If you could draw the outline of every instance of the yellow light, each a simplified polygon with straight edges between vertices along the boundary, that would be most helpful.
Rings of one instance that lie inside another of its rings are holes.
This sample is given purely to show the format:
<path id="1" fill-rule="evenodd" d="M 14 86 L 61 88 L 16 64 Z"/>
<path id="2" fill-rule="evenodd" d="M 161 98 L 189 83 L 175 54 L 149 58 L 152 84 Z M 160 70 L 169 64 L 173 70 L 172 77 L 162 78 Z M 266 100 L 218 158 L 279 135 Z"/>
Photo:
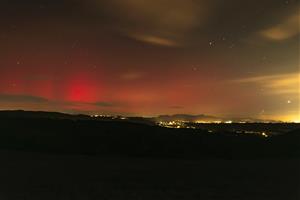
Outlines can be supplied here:
<path id="1" fill-rule="evenodd" d="M 262 136 L 266 137 L 270 137 L 264 132 L 260 133 L 262 134 Z"/>
<path id="2" fill-rule="evenodd" d="M 223 121 L 214 121 L 214 123 L 219 124 L 223 123 L 221 122 Z"/>

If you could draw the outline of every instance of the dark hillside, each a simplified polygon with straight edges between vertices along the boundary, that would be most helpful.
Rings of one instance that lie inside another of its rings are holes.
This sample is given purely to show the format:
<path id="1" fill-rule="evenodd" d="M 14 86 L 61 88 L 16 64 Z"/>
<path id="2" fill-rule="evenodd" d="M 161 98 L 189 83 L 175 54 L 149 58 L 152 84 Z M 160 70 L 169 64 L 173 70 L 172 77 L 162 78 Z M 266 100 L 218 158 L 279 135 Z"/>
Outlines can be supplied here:
<path id="1" fill-rule="evenodd" d="M 233 132 L 223 132 L 211 134 L 206 131 L 198 129 L 170 129 L 136 123 L 117 121 L 103 121 L 83 119 L 69 119 L 66 116 L 57 118 L 57 114 L 53 117 L 33 117 L 31 112 L 29 117 L 24 117 L 26 115 L 5 117 L 7 116 L 1 112 L 0 117 L 0 125 L 1 129 L 0 138 L 0 147 L 3 149 L 17 149 L 33 151 L 41 151 L 63 153 L 92 154 L 105 155 L 140 156 L 160 157 L 201 158 L 216 158 L 214 157 L 229 159 L 257 158 L 274 157 L 300 157 L 300 144 L 299 135 L 297 130 L 287 134 L 265 138 L 253 135 L 238 135 Z"/>

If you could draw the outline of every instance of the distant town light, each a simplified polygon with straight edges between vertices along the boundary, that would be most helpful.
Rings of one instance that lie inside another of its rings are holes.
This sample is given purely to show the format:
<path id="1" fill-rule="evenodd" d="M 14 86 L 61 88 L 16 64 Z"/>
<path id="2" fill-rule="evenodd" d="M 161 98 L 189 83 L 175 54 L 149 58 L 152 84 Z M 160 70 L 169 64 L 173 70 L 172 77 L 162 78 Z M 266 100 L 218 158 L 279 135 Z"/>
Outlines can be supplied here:
<path id="1" fill-rule="evenodd" d="M 261 133 L 263 137 L 270 137 L 264 132 Z"/>

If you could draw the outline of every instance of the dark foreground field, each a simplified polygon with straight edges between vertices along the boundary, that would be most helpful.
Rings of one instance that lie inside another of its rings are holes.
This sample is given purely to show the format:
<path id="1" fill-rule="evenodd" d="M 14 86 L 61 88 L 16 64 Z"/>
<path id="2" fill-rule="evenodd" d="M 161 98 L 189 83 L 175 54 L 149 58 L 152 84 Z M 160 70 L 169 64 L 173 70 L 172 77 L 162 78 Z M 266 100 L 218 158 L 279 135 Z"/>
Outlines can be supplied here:
<path id="1" fill-rule="evenodd" d="M 300 200 L 300 161 L 295 159 L 281 160 L 202 160 L 197 161 L 168 159 L 153 159 L 106 157 L 101 157 L 78 155 L 60 155 L 33 153 L 13 151 L 0 151 L 1 162 L 0 169 L 0 200 L 7 200 L 101 200 L 117 200 L 121 199 L 136 200 L 173 200 L 182 199 L 191 200 L 195 199 L 214 200 Z"/>
<path id="2" fill-rule="evenodd" d="M 223 131 L 211 134 L 207 130 L 197 129 L 169 129 L 143 123 L 128 122 L 112 120 L 106 121 L 94 120 L 89 118 L 50 113 L 7 112 L 0 113 L 0 200 L 172 200 L 300 200 L 300 131 L 292 127 L 290 132 L 281 135 L 266 137 L 262 137 L 258 135 L 241 135 L 234 132 Z"/>

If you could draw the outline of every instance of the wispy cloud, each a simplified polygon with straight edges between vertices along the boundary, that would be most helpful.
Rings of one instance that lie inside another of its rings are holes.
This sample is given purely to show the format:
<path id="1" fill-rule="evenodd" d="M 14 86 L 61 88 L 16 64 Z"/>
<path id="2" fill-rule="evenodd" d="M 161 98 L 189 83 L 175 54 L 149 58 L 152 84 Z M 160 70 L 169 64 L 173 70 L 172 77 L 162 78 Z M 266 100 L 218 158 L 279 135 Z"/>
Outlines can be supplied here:
<path id="1" fill-rule="evenodd" d="M 132 72 L 127 72 L 120 75 L 120 78 L 124 80 L 136 80 L 142 78 L 144 75 L 144 73 L 135 71 L 130 71 Z"/>
<path id="2" fill-rule="evenodd" d="M 0 102 L 21 103 L 46 103 L 50 101 L 48 99 L 36 96 L 27 95 L 11 94 L 0 94 Z"/>
<path id="3" fill-rule="evenodd" d="M 107 9 L 113 19 L 117 19 L 115 25 L 117 30 L 123 34 L 140 41 L 157 45 L 166 46 L 177 46 L 182 45 L 182 42 L 187 36 L 191 32 L 203 22 L 207 20 L 208 4 L 204 1 L 184 0 L 186 1 L 178 0 L 156 0 L 152 1 L 138 0 L 111 0 L 106 2 L 103 7 Z"/>
<path id="4" fill-rule="evenodd" d="M 295 95 L 299 95 L 300 93 L 299 89 L 300 85 L 300 73 L 291 73 L 289 74 L 270 75 L 266 76 L 259 76 L 249 77 L 240 79 L 233 81 L 236 82 L 246 84 L 255 84 L 261 86 L 265 91 L 269 93 L 281 95 L 284 94 Z"/>
<path id="5" fill-rule="evenodd" d="M 288 39 L 297 35 L 300 33 L 300 15 L 297 13 L 281 21 L 279 24 L 272 27 L 270 27 L 260 32 L 260 35 L 268 39 L 278 41 Z"/>
<path id="6" fill-rule="evenodd" d="M 180 46 L 180 43 L 177 41 L 173 40 L 169 38 L 165 38 L 159 35 L 151 35 L 144 34 L 130 33 L 129 36 L 139 41 L 141 41 L 153 44 L 154 45 L 170 46 L 171 47 Z"/>
<path id="7" fill-rule="evenodd" d="M 111 102 L 96 102 L 91 104 L 99 107 L 112 107 L 116 106 L 116 104 Z"/>

